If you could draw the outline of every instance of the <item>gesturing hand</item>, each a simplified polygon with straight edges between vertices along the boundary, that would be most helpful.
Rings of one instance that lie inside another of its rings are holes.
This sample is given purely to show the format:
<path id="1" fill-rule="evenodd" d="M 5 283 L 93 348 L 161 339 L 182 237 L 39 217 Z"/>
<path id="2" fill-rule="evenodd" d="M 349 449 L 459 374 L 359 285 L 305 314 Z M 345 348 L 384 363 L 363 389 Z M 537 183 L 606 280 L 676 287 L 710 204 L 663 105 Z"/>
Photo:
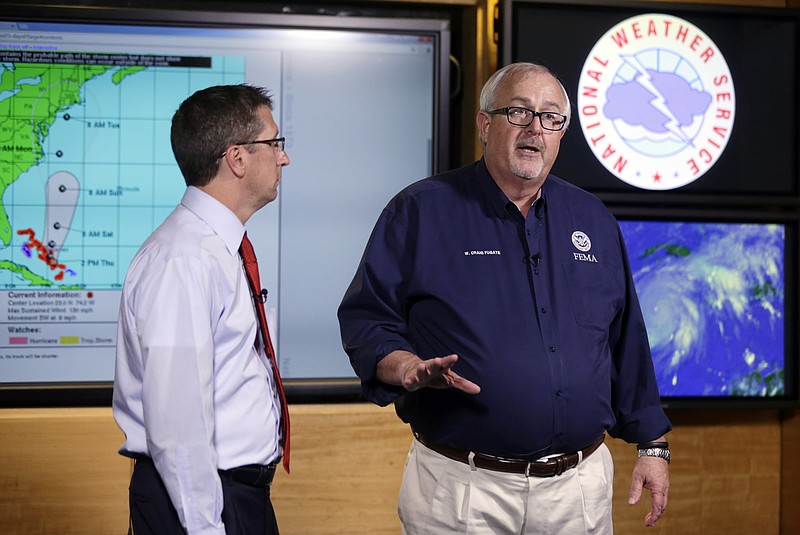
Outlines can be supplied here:
<path id="1" fill-rule="evenodd" d="M 435 388 L 455 388 L 471 394 L 476 394 L 480 392 L 480 388 L 477 384 L 462 377 L 451 369 L 458 359 L 458 355 L 452 354 L 444 357 L 438 357 L 426 360 L 411 361 L 405 364 L 401 372 L 401 384 L 406 390 L 413 391 L 426 387 Z"/>
<path id="2" fill-rule="evenodd" d="M 424 360 L 412 353 L 398 350 L 387 355 L 378 362 L 377 373 L 378 379 L 385 383 L 402 386 L 409 391 L 414 391 L 425 387 L 436 388 L 454 388 L 474 395 L 480 392 L 479 386 L 455 373 L 452 368 L 459 358 L 456 354 Z"/>

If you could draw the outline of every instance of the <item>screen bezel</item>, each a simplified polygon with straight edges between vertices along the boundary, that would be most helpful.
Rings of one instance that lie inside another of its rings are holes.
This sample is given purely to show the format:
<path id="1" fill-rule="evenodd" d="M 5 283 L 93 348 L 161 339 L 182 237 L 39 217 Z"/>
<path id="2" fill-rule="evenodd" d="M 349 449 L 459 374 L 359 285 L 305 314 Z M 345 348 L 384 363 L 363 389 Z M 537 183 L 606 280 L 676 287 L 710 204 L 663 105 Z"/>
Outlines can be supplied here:
<path id="1" fill-rule="evenodd" d="M 435 76 L 435 114 L 433 118 L 434 146 L 432 164 L 434 174 L 448 169 L 455 157 L 450 137 L 451 105 L 451 22 L 445 17 L 438 18 L 435 10 L 422 12 L 418 15 L 407 10 L 393 9 L 363 9 L 353 8 L 324 10 L 325 14 L 308 14 L 294 8 L 290 13 L 256 11 L 254 5 L 228 9 L 194 11 L 180 6 L 164 9 L 103 6 L 86 6 L 19 4 L 0 4 L 0 20 L 9 21 L 78 24 L 85 23 L 129 26 L 146 25 L 165 27 L 200 27 L 233 29 L 284 28 L 299 28 L 317 30 L 346 30 L 401 34 L 413 33 L 431 36 L 436 43 Z M 0 407 L 40 407 L 107 406 L 112 403 L 113 381 L 77 382 L 0 383 Z M 295 403 L 353 402 L 362 400 L 360 380 L 354 377 L 289 378 L 284 381 L 288 402 Z"/>
<path id="2" fill-rule="evenodd" d="M 633 15 L 637 13 L 662 12 L 679 16 L 703 15 L 707 16 L 716 14 L 739 18 L 767 18 L 794 22 L 798 30 L 795 36 L 796 47 L 800 47 L 800 9 L 768 7 L 757 7 L 694 3 L 625 1 L 619 0 L 511 0 L 504 2 L 496 26 L 502 29 L 499 36 L 498 59 L 500 65 L 507 65 L 514 61 L 516 40 L 513 31 L 515 14 L 520 8 L 533 10 L 550 7 L 559 9 L 603 11 L 614 12 L 623 11 Z M 793 168 L 787 180 L 792 182 L 793 191 L 789 194 L 781 193 L 761 193 L 741 192 L 737 193 L 706 191 L 688 192 L 685 187 L 672 190 L 647 191 L 625 185 L 615 188 L 586 188 L 607 203 L 664 203 L 691 204 L 701 198 L 704 204 L 718 206 L 745 206 L 757 203 L 762 206 L 777 206 L 800 207 L 800 151 L 796 151 L 790 164 Z M 800 103 L 794 109 L 795 116 L 793 138 L 800 144 Z M 795 102 L 800 102 L 800 66 L 795 66 L 794 72 L 795 86 Z M 572 126 L 568 135 L 580 137 L 583 144 L 582 135 L 578 126 Z M 574 116 L 577 96 L 568 88 L 572 100 Z M 569 33 L 569 29 L 563 28 L 565 35 Z M 550 65 L 557 71 L 558 65 Z M 569 181 L 570 176 L 561 176 Z"/>
<path id="3" fill-rule="evenodd" d="M 800 356 L 798 352 L 798 293 L 800 281 L 800 247 L 798 243 L 800 236 L 800 215 L 784 210 L 746 210 L 730 208 L 712 209 L 618 205 L 609 204 L 609 208 L 618 220 L 662 221 L 667 222 L 704 222 L 769 224 L 775 223 L 784 225 L 786 232 L 784 242 L 785 249 L 784 280 L 785 307 L 784 314 L 784 377 L 786 392 L 784 396 L 778 397 L 693 396 L 662 396 L 662 406 L 667 409 L 780 409 L 800 407 Z"/>

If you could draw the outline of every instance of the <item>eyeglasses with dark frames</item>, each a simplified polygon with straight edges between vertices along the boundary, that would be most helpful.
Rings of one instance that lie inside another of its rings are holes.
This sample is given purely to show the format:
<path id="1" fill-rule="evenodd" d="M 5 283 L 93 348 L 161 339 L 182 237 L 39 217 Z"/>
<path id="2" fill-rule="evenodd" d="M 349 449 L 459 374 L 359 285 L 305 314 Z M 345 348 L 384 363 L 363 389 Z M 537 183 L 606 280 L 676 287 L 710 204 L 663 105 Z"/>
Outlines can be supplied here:
<path id="1" fill-rule="evenodd" d="M 259 140 L 247 141 L 231 144 L 234 145 L 242 145 L 263 144 L 267 144 L 277 149 L 282 152 L 285 150 L 286 137 L 280 137 L 272 139 L 264 140 Z M 227 150 L 219 155 L 220 159 L 225 156 L 227 152 Z"/>
<path id="2" fill-rule="evenodd" d="M 540 125 L 543 129 L 551 131 L 559 131 L 563 129 L 566 123 L 566 115 L 550 111 L 539 112 L 522 107 L 506 107 L 488 111 L 489 114 L 505 114 L 510 124 L 524 127 L 530 125 L 535 117 L 539 118 Z"/>

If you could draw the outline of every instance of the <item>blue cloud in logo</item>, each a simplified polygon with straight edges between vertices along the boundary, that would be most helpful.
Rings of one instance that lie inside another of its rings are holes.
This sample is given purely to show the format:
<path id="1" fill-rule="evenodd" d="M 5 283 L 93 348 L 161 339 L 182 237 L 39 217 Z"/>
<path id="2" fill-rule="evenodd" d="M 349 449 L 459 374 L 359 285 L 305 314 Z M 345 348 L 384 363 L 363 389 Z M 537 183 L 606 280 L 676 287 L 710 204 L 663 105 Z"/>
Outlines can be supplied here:
<path id="1" fill-rule="evenodd" d="M 712 99 L 710 94 L 692 88 L 685 79 L 673 73 L 653 71 L 648 69 L 630 81 L 613 85 L 607 91 L 604 113 L 610 120 L 620 119 L 632 126 L 641 126 L 654 133 L 664 133 L 672 131 L 676 127 L 685 127 L 691 125 L 694 117 L 703 114 L 708 108 Z"/>

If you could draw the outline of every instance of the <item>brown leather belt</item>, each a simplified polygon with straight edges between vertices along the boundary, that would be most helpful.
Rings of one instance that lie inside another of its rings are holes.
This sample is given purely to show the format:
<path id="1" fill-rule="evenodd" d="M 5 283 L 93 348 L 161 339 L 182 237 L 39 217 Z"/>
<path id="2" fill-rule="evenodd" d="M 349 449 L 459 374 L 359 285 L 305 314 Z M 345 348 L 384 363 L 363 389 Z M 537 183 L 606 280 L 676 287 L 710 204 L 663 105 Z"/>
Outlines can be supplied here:
<path id="1" fill-rule="evenodd" d="M 539 461 L 529 461 L 518 459 L 510 459 L 479 453 L 472 454 L 472 464 L 478 468 L 509 473 L 523 474 L 529 477 L 552 477 L 560 475 L 566 471 L 575 467 L 583 460 L 595 452 L 604 441 L 605 435 L 604 433 L 594 443 L 579 451 L 554 457 Z M 428 448 L 446 457 L 469 465 L 471 452 L 454 449 L 443 445 L 432 443 L 415 433 L 416 439 Z"/>

